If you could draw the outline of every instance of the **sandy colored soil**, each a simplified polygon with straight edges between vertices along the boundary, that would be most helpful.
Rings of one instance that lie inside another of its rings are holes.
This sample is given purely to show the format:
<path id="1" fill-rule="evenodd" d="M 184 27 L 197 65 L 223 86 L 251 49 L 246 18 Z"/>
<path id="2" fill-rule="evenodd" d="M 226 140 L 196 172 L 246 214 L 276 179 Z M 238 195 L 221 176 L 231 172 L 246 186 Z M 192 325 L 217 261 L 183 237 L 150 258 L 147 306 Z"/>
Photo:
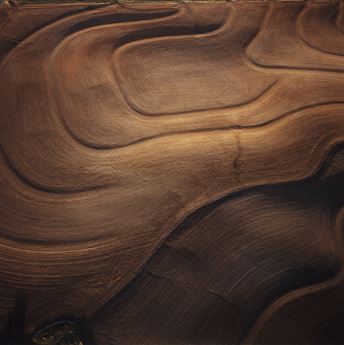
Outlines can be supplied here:
<path id="1" fill-rule="evenodd" d="M 90 4 L 2 6 L 0 15 L 0 331 L 9 337 L 9 322 L 27 336 L 44 324 L 60 319 L 72 319 L 87 326 L 88 332 L 83 341 L 92 345 L 128 345 L 343 344 L 344 282 L 343 258 L 344 152 L 344 2 L 243 2 L 232 3 L 186 4 L 171 3 L 106 5 Z"/>

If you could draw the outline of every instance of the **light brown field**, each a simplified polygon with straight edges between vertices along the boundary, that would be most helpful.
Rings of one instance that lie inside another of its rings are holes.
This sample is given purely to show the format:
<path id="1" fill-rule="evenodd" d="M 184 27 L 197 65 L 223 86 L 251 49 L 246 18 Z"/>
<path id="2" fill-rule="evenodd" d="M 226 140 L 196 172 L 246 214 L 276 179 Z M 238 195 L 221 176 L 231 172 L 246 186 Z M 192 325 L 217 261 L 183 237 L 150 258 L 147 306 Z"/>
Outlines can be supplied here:
<path id="1" fill-rule="evenodd" d="M 104 5 L 34 5 L 0 9 L 0 327 L 4 333 L 19 297 L 25 302 L 25 333 L 30 333 L 43 324 L 59 318 L 85 319 L 93 335 L 92 345 L 265 344 L 344 344 L 343 317 L 344 310 L 343 253 L 344 150 L 344 5 L 340 2 L 237 2 L 233 3 L 181 4 L 176 3 Z"/>

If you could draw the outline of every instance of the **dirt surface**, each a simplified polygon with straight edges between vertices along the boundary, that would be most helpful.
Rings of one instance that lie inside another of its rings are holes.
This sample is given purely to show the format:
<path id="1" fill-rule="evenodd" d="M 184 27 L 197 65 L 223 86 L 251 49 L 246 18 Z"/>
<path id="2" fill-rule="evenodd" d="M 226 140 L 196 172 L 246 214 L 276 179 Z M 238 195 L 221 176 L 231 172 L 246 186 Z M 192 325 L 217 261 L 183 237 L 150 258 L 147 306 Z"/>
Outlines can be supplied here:
<path id="1" fill-rule="evenodd" d="M 343 316 L 344 310 L 343 254 L 344 150 L 344 7 L 342 2 L 240 2 L 197 4 L 197 3 L 2 5 L 0 13 L 0 330 L 8 340 L 21 334 L 26 340 L 35 330 L 60 320 L 70 320 L 80 328 L 80 338 L 85 345 L 274 344 L 344 344 Z M 63 327 L 58 334 L 47 333 L 52 344 L 60 336 L 67 342 Z M 75 343 L 79 337 L 71 333 Z"/>

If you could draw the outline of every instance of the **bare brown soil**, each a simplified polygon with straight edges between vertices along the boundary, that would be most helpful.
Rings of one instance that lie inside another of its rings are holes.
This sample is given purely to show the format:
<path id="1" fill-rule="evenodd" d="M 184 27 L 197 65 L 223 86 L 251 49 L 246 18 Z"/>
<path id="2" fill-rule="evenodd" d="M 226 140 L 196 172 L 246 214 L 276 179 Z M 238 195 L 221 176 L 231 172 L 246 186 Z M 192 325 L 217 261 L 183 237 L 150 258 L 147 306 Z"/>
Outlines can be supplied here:
<path id="1" fill-rule="evenodd" d="M 155 345 L 294 344 L 344 344 L 343 201 L 344 195 L 344 4 L 340 2 L 238 2 L 233 3 L 183 4 L 170 3 L 105 5 L 93 4 L 2 6 L 0 15 L 0 332 L 8 333 L 9 321 L 27 335 L 47 323 L 66 318 L 87 326 L 86 342 L 95 345 Z"/>

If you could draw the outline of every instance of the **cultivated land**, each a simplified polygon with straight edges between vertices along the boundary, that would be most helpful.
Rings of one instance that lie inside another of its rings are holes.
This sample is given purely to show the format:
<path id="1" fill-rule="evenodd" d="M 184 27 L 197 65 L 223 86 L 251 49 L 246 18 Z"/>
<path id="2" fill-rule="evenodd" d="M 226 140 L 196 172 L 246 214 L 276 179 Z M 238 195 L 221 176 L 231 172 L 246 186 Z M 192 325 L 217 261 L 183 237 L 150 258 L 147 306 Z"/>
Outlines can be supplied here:
<path id="1" fill-rule="evenodd" d="M 94 345 L 265 344 L 343 344 L 344 283 L 343 279 L 344 125 L 344 5 L 340 2 L 238 2 L 212 3 L 60 4 L 2 5 L 0 12 L 0 331 L 8 334 L 8 320 L 21 320 L 22 333 L 28 334 L 45 324 L 60 319 L 72 319 L 87 325 L 89 332 L 84 341 Z M 18 316 L 18 300 L 24 308 Z"/>

